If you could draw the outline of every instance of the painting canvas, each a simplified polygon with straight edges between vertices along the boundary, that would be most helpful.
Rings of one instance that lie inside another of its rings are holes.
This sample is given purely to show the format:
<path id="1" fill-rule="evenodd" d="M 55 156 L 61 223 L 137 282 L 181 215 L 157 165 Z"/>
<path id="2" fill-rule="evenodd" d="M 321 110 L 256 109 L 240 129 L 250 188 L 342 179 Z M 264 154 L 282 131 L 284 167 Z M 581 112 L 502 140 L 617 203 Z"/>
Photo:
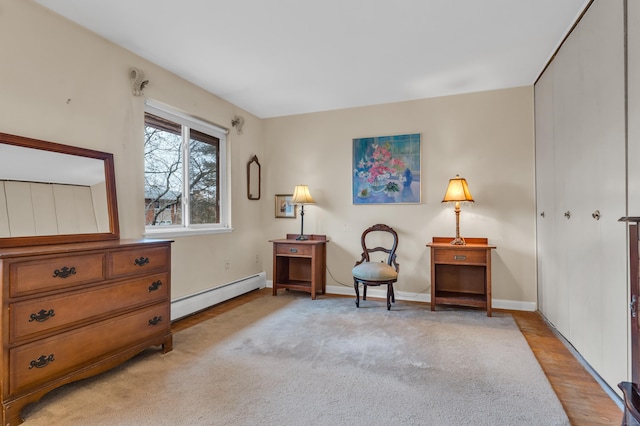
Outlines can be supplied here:
<path id="1" fill-rule="evenodd" d="M 297 205 L 291 203 L 292 194 L 275 194 L 275 218 L 296 218 Z"/>
<path id="2" fill-rule="evenodd" d="M 352 186 L 353 204 L 365 205 L 374 204 L 420 203 L 421 197 L 420 181 L 421 177 L 421 145 L 420 134 L 405 134 L 401 135 L 370 137 L 353 139 L 353 167 Z"/>

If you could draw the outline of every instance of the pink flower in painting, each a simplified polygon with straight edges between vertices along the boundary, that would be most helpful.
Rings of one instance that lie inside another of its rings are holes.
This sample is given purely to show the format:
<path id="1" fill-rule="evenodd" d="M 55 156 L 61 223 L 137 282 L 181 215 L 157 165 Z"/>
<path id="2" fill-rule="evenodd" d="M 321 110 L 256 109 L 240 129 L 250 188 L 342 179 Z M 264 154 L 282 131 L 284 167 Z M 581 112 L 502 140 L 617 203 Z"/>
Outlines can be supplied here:
<path id="1" fill-rule="evenodd" d="M 405 162 L 398 158 L 393 158 L 390 148 L 390 145 L 387 143 L 383 145 L 372 144 L 373 151 L 370 156 L 366 156 L 359 161 L 355 172 L 360 179 L 369 183 L 372 188 L 383 188 L 384 192 L 391 194 L 399 191 L 400 189 L 395 179 L 400 182 L 407 181 L 403 173 L 406 169 Z"/>
<path id="2" fill-rule="evenodd" d="M 397 177 L 401 182 L 405 179 L 402 173 L 406 168 L 404 161 L 393 157 L 388 143 L 383 146 L 375 144 L 372 145 L 373 151 L 371 155 L 360 160 L 356 172 L 359 177 L 373 185 L 385 185 L 391 177 Z M 392 189 L 397 192 L 397 183 Z"/>

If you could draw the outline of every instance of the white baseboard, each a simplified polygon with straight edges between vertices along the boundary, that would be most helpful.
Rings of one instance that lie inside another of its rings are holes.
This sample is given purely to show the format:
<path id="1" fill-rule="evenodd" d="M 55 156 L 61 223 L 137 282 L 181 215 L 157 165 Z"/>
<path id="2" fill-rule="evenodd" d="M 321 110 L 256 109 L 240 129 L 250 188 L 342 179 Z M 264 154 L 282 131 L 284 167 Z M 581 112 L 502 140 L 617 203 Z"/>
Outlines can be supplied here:
<path id="1" fill-rule="evenodd" d="M 502 309 L 524 311 L 536 311 L 538 305 L 534 302 L 527 302 L 496 299 L 492 299 L 492 308 L 497 309 Z M 396 300 L 413 301 L 427 303 L 431 301 L 430 293 L 401 292 L 396 290 L 395 295 Z M 353 287 L 340 286 L 336 285 L 328 285 L 325 291 L 329 294 L 347 295 L 356 297 Z M 371 297 L 386 299 L 386 287 L 369 287 L 366 294 Z M 272 288 L 272 280 L 267 280 L 267 287 Z"/>
<path id="2" fill-rule="evenodd" d="M 171 303 L 171 321 L 175 320 L 207 308 L 240 295 L 256 289 L 263 288 L 266 286 L 266 272 L 261 273 L 219 286 L 173 300 Z"/>

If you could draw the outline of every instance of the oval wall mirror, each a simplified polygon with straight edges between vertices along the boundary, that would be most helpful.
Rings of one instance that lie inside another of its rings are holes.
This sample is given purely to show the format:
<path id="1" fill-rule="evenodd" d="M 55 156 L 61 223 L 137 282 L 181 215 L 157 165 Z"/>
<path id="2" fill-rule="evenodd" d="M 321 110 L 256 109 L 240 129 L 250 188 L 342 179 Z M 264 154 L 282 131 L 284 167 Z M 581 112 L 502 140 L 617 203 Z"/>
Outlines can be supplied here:
<path id="1" fill-rule="evenodd" d="M 247 167 L 247 195 L 249 200 L 259 200 L 261 195 L 261 166 L 256 155 L 254 155 L 252 159 L 248 162 Z"/>
<path id="2" fill-rule="evenodd" d="M 107 240 L 119 238 L 119 232 L 113 155 L 107 153 L 24 137 L 0 133 L 0 247 L 36 245 Z"/>

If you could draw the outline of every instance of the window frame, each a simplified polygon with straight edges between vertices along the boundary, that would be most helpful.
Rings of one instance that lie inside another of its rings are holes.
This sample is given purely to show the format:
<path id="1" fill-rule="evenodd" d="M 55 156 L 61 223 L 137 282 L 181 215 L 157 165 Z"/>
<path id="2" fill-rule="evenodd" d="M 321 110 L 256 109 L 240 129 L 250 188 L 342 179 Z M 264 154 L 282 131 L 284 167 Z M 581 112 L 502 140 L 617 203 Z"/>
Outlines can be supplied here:
<path id="1" fill-rule="evenodd" d="M 186 224 L 174 224 L 166 226 L 145 226 L 144 236 L 165 237 L 210 234 L 231 232 L 231 203 L 229 191 L 230 183 L 230 178 L 228 174 L 228 130 L 205 121 L 183 113 L 169 106 L 153 100 L 145 100 L 144 112 L 172 121 L 182 126 L 182 135 L 183 141 L 187 133 L 186 128 L 195 130 L 209 135 L 219 139 L 219 162 L 218 166 L 219 178 L 218 186 L 219 196 L 219 207 L 220 219 L 218 224 L 189 224 L 189 196 L 182 196 L 182 204 L 183 220 Z M 185 184 L 183 193 L 187 195 L 188 178 L 184 178 L 188 172 L 188 157 L 184 157 L 182 172 Z M 188 150 L 188 142 L 184 148 Z M 143 162 L 147 160 L 143 156 Z"/>

